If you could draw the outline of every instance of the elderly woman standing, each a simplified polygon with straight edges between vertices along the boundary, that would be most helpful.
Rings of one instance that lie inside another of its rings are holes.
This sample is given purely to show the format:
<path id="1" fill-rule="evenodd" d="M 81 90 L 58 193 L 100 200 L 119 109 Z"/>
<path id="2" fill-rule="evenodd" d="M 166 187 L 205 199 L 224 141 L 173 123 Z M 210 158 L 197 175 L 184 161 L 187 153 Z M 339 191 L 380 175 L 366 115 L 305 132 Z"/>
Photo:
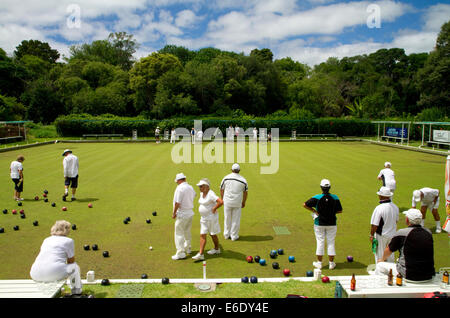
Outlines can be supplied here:
<path id="1" fill-rule="evenodd" d="M 206 243 L 206 238 L 207 234 L 210 234 L 214 243 L 214 248 L 207 252 L 209 255 L 220 254 L 220 249 L 217 234 L 219 234 L 221 230 L 219 222 L 219 217 L 217 211 L 218 208 L 223 205 L 223 200 L 216 195 L 210 188 L 210 183 L 208 179 L 204 178 L 197 185 L 200 189 L 201 192 L 199 200 L 199 211 L 201 215 L 200 223 L 201 227 L 200 232 L 200 249 L 197 255 L 193 256 L 192 259 L 197 260 L 204 260 L 204 251 Z"/>
<path id="2" fill-rule="evenodd" d="M 66 237 L 69 233 L 71 224 L 66 221 L 62 220 L 56 222 L 51 229 L 51 236 L 45 239 L 41 246 L 40 252 L 31 268 L 30 275 L 33 280 L 41 282 L 48 282 L 57 281 L 69 278 L 72 295 L 79 295 L 82 291 L 82 286 L 79 266 L 75 263 L 74 252 L 74 243 L 73 239 Z"/>

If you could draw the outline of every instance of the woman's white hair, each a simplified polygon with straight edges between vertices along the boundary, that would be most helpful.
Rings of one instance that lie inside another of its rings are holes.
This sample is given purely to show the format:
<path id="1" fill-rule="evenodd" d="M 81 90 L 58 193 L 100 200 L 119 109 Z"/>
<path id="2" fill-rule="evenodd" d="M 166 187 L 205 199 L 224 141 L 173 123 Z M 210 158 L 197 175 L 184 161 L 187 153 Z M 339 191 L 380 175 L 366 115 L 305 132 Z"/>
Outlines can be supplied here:
<path id="1" fill-rule="evenodd" d="M 71 225 L 68 221 L 63 220 L 59 220 L 52 226 L 51 231 L 51 235 L 62 236 L 67 236 L 69 233 Z"/>

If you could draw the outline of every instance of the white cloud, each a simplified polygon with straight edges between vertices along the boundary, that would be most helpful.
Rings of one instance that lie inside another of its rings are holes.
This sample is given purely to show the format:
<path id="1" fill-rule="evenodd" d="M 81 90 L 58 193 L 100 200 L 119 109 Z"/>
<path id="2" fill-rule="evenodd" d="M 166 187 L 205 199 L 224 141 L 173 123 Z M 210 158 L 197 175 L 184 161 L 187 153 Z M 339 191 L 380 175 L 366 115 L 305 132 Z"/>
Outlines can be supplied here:
<path id="1" fill-rule="evenodd" d="M 175 21 L 176 26 L 183 28 L 191 27 L 195 27 L 197 23 L 204 19 L 203 18 L 196 15 L 193 11 L 189 10 L 184 10 L 179 12 L 178 11 Z"/>
<path id="2" fill-rule="evenodd" d="M 428 31 L 440 32 L 441 26 L 450 20 L 450 4 L 438 4 L 430 7 L 427 11 L 425 15 L 424 14 L 425 25 L 424 29 Z"/>

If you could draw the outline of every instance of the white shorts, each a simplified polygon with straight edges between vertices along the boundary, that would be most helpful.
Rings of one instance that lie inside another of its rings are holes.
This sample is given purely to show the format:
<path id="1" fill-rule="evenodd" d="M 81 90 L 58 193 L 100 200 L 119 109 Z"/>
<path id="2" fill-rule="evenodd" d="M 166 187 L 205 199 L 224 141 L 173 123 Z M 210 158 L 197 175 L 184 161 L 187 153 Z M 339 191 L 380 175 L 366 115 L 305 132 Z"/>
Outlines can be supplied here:
<path id="1" fill-rule="evenodd" d="M 424 201 L 422 202 L 422 206 L 426 206 L 427 207 L 431 210 L 436 209 L 438 209 L 439 205 L 439 197 L 438 197 L 436 202 L 435 204 L 432 200 L 432 202 L 428 202 Z"/>
<path id="2" fill-rule="evenodd" d="M 210 218 L 206 219 L 202 218 L 200 220 L 200 234 L 203 235 L 208 234 L 212 235 L 216 235 L 220 233 L 221 232 L 221 228 L 219 223 L 219 219 L 220 218 L 216 217 L 214 218 Z"/>

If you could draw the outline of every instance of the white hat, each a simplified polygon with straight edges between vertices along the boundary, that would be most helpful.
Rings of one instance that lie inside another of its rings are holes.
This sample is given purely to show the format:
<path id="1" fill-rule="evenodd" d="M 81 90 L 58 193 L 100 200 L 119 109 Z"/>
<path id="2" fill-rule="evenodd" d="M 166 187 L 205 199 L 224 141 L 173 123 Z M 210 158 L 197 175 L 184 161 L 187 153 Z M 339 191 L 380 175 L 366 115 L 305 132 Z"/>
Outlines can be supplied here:
<path id="1" fill-rule="evenodd" d="M 330 187 L 331 185 L 330 181 L 327 179 L 322 179 L 320 183 L 320 186 L 323 187 Z"/>
<path id="2" fill-rule="evenodd" d="M 64 155 L 68 152 L 71 153 L 73 152 L 69 149 L 68 149 L 64 150 L 64 151 L 62 155 L 62 156 L 66 156 Z"/>
<path id="3" fill-rule="evenodd" d="M 376 193 L 380 196 L 386 197 L 390 197 L 394 195 L 393 194 L 389 188 L 384 186 L 382 187 L 381 187 L 379 191 Z"/>
<path id="4" fill-rule="evenodd" d="M 237 163 L 236 163 L 232 165 L 232 171 L 238 170 L 239 172 L 240 170 L 240 165 Z"/>
<path id="5" fill-rule="evenodd" d="M 391 163 L 389 162 L 386 162 L 384 163 L 384 167 L 388 168 L 386 167 L 391 167 Z"/>
<path id="6" fill-rule="evenodd" d="M 421 212 L 420 210 L 411 208 L 411 209 L 408 210 L 403 212 L 403 214 L 407 217 L 411 224 L 420 224 L 422 220 L 423 217 Z"/>
<path id="7" fill-rule="evenodd" d="M 417 190 L 413 191 L 413 197 L 415 202 L 417 202 L 421 201 L 421 192 L 420 190 Z"/>
<path id="8" fill-rule="evenodd" d="M 201 179 L 197 185 L 198 186 L 206 185 L 210 186 L 210 182 L 209 181 L 207 178 L 202 178 L 204 179 Z"/>
<path id="9" fill-rule="evenodd" d="M 185 177 L 184 173 L 179 173 L 176 175 L 175 182 L 177 182 L 178 180 L 185 179 L 186 179 L 186 175 Z"/>

